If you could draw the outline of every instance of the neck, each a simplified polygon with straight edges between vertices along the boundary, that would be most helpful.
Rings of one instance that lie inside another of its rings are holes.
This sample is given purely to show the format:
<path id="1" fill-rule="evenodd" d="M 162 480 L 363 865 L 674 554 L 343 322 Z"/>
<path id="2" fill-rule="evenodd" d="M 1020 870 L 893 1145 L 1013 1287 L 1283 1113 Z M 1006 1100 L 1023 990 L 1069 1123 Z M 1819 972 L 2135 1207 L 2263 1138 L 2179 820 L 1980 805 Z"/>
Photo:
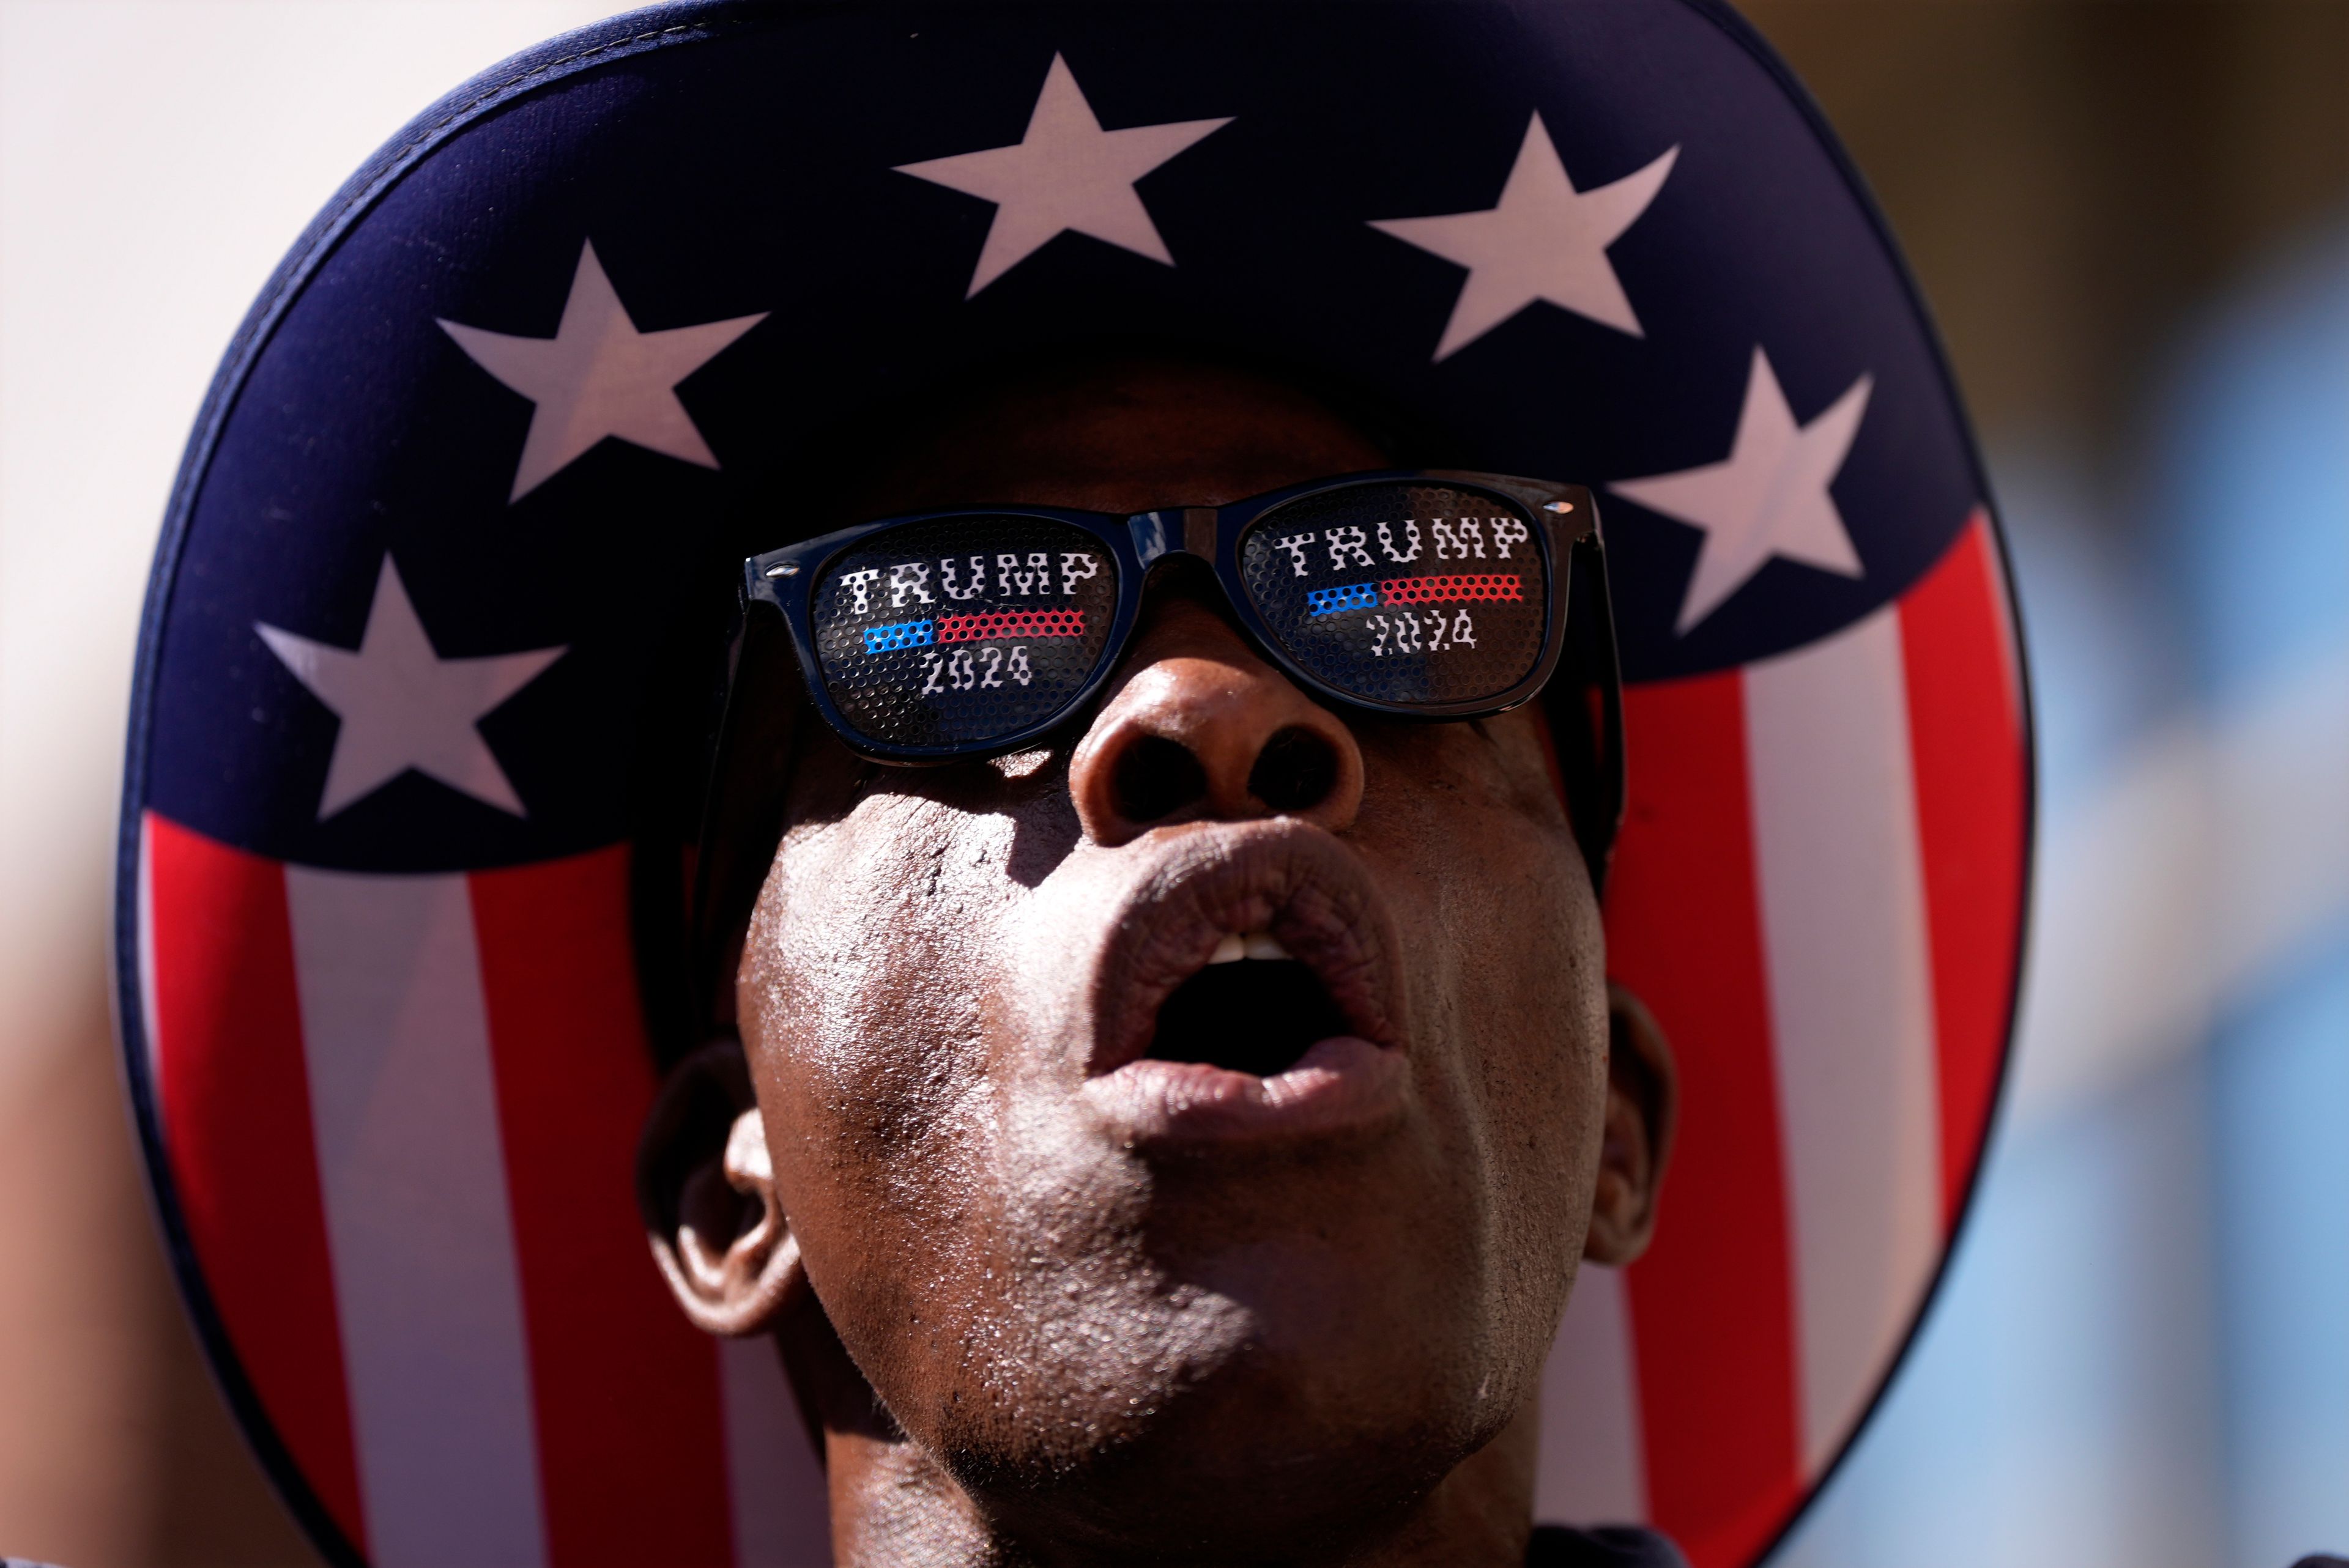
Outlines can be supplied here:
<path id="1" fill-rule="evenodd" d="M 879 1431 L 869 1422 L 827 1423 L 824 1436 L 836 1568 L 1101 1568 L 1139 1561 L 1130 1549 L 1108 1557 L 1051 1540 L 1013 1539 L 988 1520 L 985 1511 L 922 1447 L 895 1431 Z M 1522 1568 L 1530 1533 L 1537 1412 L 1530 1403 L 1493 1442 L 1464 1461 L 1390 1529 L 1367 1542 L 1355 1535 L 1351 1521 L 1333 1522 L 1332 1538 L 1344 1542 L 1325 1562 L 1357 1568 Z M 1197 1561 L 1174 1550 L 1146 1559 L 1169 1568 L 1192 1568 Z M 1289 1558 L 1301 1568 L 1316 1568 L 1322 1560 Z"/>

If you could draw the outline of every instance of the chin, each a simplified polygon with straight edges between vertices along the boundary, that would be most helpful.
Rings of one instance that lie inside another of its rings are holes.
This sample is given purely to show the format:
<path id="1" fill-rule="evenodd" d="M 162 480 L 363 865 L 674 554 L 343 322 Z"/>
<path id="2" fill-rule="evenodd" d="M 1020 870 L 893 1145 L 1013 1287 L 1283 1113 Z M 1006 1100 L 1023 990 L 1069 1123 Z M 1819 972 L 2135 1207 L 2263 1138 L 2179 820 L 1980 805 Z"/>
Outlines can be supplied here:
<path id="1" fill-rule="evenodd" d="M 1430 1333 L 1415 1302 L 1396 1302 L 1359 1270 L 1317 1279 L 1307 1267 L 1277 1283 L 1257 1275 L 1253 1300 L 1163 1278 L 1108 1293 L 1116 1300 L 1080 1305 L 1094 1291 L 1055 1292 L 1067 1305 L 1045 1322 L 1003 1323 L 993 1343 L 1062 1348 L 1040 1379 L 1030 1364 L 980 1376 L 1015 1397 L 990 1419 L 942 1433 L 936 1452 L 979 1506 L 1020 1537 L 1087 1544 L 1104 1553 L 1274 1563 L 1325 1553 L 1346 1536 L 1389 1531 L 1457 1465 L 1506 1426 L 1539 1370 L 1500 1365 L 1490 1347 L 1511 1335 L 1477 1331 L 1473 1312 L 1444 1319 L 1452 1332 Z M 1355 1309 L 1333 1319 L 1320 1302 L 1348 1295 Z"/>

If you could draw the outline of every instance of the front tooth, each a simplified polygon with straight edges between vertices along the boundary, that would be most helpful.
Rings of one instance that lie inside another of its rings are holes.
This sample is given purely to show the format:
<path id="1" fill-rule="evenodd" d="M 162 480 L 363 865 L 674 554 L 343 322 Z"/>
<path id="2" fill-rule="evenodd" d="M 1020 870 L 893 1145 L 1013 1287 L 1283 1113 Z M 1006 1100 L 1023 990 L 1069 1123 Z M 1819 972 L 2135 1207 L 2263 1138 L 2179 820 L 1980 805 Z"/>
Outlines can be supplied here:
<path id="1" fill-rule="evenodd" d="M 1288 961 L 1291 955 L 1269 933 L 1249 933 L 1245 939 L 1245 955 L 1252 960 Z"/>
<path id="2" fill-rule="evenodd" d="M 1249 955 L 1243 937 L 1238 934 L 1226 934 L 1219 942 L 1207 962 L 1210 965 L 1237 962 Z"/>

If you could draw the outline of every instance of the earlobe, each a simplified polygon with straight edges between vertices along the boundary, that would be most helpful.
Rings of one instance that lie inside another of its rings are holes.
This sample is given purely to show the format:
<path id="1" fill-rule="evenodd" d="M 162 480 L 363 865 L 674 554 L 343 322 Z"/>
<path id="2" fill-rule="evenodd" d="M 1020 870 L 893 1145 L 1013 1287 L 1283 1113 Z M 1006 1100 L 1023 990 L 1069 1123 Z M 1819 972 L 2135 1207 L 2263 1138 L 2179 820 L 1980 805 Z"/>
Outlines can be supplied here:
<path id="1" fill-rule="evenodd" d="M 652 1110 L 639 1149 L 636 1175 L 638 1201 L 656 1262 L 689 1321 L 713 1336 L 743 1336 L 770 1331 L 808 1289 L 800 1253 L 777 1192 L 766 1140 L 740 1047 L 730 1040 L 705 1047 L 672 1069 Z"/>
<path id="2" fill-rule="evenodd" d="M 1677 1116 L 1677 1072 L 1668 1042 L 1646 1006 L 1627 988 L 1609 981 L 1609 1080 L 1600 1158 L 1584 1254 L 1586 1260 L 1612 1266 L 1627 1265 L 1644 1252 L 1655 1229 L 1660 1189 L 1670 1154 Z"/>

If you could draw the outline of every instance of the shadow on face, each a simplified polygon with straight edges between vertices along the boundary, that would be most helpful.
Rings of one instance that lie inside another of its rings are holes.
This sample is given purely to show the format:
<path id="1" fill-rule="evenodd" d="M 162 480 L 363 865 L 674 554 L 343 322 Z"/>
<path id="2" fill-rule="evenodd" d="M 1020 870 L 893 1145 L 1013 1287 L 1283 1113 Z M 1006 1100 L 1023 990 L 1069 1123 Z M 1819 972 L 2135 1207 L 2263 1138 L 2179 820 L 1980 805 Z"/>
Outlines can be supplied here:
<path id="1" fill-rule="evenodd" d="M 1394 1528 L 1526 1408 L 1579 1257 L 1624 1262 L 1644 1243 L 1671 1110 L 1669 1059 L 1633 1008 L 1618 1007 L 1613 1057 L 1598 912 L 1532 707 L 1478 722 L 1414 725 L 1330 711 L 1288 681 L 1237 630 L 1212 579 L 1176 562 L 1152 583 L 1138 634 L 1102 702 L 1043 750 L 987 763 L 888 770 L 856 760 L 817 724 L 798 727 L 786 830 L 746 936 L 736 991 L 741 1038 L 681 1068 L 647 1140 L 644 1189 L 657 1253 L 689 1315 L 717 1333 L 783 1332 L 802 1395 L 829 1430 L 837 1518 L 846 1468 L 939 1472 L 928 1493 L 960 1531 L 1134 1555 L 1174 1551 L 1304 1562 Z M 1296 481 L 1390 463 L 1363 435 L 1297 389 L 1217 367 L 1137 361 L 1011 384 L 941 420 L 888 465 L 863 516 L 978 501 L 1123 511 L 1226 502 Z M 1506 1515 L 1529 1509 L 1528 1449 L 1508 1448 Z"/>

